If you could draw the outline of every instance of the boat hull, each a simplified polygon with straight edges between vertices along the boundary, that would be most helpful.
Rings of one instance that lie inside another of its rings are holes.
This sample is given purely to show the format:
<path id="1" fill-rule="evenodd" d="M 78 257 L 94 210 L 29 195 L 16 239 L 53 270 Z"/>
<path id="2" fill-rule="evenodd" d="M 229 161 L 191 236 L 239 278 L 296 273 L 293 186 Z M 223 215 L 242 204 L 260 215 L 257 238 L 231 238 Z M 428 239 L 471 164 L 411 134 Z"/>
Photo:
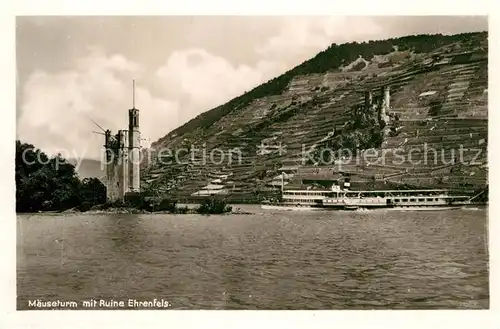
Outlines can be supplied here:
<path id="1" fill-rule="evenodd" d="M 304 206 L 282 205 L 261 205 L 261 209 L 266 210 L 296 211 L 375 211 L 380 210 L 403 211 L 441 211 L 462 209 L 462 206 L 411 206 L 379 207 L 357 207 L 353 206 L 339 207 L 320 207 Z"/>
<path id="2" fill-rule="evenodd" d="M 384 208 L 389 210 L 406 211 L 436 211 L 455 210 L 463 208 L 460 206 L 411 206 L 409 207 L 400 207 Z"/>
<path id="3" fill-rule="evenodd" d="M 268 210 L 272 210 L 293 211 L 318 211 L 327 210 L 324 208 L 308 206 L 302 206 L 284 205 L 280 205 L 262 204 L 261 209 Z"/>

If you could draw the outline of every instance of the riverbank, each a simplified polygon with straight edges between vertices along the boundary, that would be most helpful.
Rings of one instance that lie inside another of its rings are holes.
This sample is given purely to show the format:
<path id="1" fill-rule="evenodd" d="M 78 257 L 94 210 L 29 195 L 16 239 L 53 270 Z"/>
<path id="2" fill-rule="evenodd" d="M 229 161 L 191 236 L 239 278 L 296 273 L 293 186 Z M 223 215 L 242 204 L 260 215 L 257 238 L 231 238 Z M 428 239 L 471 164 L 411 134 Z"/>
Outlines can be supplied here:
<path id="1" fill-rule="evenodd" d="M 98 214 L 174 214 L 178 215 L 189 214 L 204 214 L 199 212 L 197 208 L 185 208 L 181 211 L 171 211 L 165 210 L 149 211 L 142 209 L 138 209 L 130 207 L 127 208 L 123 207 L 118 208 L 93 209 L 86 211 L 80 211 L 74 208 L 63 211 L 55 212 L 39 212 L 42 214 L 52 214 L 56 213 L 63 214 L 91 214 L 89 215 Z M 216 213 L 222 215 L 230 215 L 228 214 L 236 215 L 250 215 L 254 213 L 241 210 L 238 208 L 222 213 Z M 212 213 L 207 213 L 205 214 L 210 215 Z"/>

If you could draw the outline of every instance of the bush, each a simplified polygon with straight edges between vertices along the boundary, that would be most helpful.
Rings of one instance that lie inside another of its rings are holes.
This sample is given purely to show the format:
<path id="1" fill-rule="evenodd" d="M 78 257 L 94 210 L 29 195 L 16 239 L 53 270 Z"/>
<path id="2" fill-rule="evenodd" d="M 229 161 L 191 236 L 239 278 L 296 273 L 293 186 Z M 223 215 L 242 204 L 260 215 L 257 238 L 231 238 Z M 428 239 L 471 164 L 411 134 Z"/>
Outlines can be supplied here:
<path id="1" fill-rule="evenodd" d="M 207 199 L 203 201 L 203 202 L 197 209 L 196 211 L 201 214 L 220 214 L 232 211 L 232 207 L 228 205 L 227 204 L 224 200 L 212 199 Z"/>
<path id="2" fill-rule="evenodd" d="M 489 200 L 489 187 L 488 185 L 485 187 L 474 190 L 473 195 L 475 197 L 473 200 L 473 202 L 488 202 Z"/>
<path id="3" fill-rule="evenodd" d="M 185 214 L 189 212 L 189 208 L 186 206 L 182 207 L 176 207 L 175 209 L 175 213 L 181 214 Z"/>
<path id="4" fill-rule="evenodd" d="M 49 158 L 45 153 L 31 145 L 17 140 L 16 143 L 15 166 L 16 198 L 16 212 L 58 211 L 73 208 L 80 208 L 85 209 L 94 205 L 105 202 L 105 186 L 96 178 L 86 178 L 81 182 L 76 172 L 75 166 L 65 160 L 60 154 Z"/>
<path id="5" fill-rule="evenodd" d="M 430 103 L 430 108 L 428 114 L 431 116 L 438 116 L 440 113 L 443 106 L 443 104 L 439 101 L 435 100 Z"/>
<path id="6" fill-rule="evenodd" d="M 124 208 L 129 206 L 123 202 L 124 201 L 118 200 L 116 201 L 108 201 L 105 203 L 98 206 L 97 209 L 104 210 L 112 208 Z"/>
<path id="7" fill-rule="evenodd" d="M 106 202 L 106 188 L 100 180 L 96 178 L 86 178 L 82 180 L 80 188 L 80 195 L 81 203 L 80 208 L 87 206 L 83 204 L 87 204 L 91 206 L 102 204 Z"/>
<path id="8" fill-rule="evenodd" d="M 82 212 L 85 212 L 91 209 L 94 205 L 90 202 L 87 202 L 85 201 L 81 203 L 82 204 L 78 206 L 77 209 Z"/>
<path id="9" fill-rule="evenodd" d="M 125 194 L 124 201 L 124 207 L 128 207 L 135 208 L 141 210 L 152 211 L 153 207 L 153 203 L 149 201 L 146 194 L 145 193 L 135 192 L 129 192 Z"/>
<path id="10" fill-rule="evenodd" d="M 162 199 L 159 204 L 155 206 L 155 210 L 159 211 L 163 211 L 176 212 L 176 201 L 167 199 Z"/>

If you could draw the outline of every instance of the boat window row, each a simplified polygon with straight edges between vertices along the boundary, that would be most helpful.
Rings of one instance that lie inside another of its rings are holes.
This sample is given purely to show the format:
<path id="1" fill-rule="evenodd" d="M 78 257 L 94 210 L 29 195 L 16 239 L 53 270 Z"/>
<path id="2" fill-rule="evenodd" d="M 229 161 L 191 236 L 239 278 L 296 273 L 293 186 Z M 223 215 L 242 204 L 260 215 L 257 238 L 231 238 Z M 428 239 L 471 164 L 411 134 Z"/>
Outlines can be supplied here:
<path id="1" fill-rule="evenodd" d="M 394 202 L 435 202 L 441 200 L 438 198 L 420 198 L 416 199 L 414 198 L 406 199 L 408 198 L 404 198 L 402 199 L 394 199 Z"/>
<path id="2" fill-rule="evenodd" d="M 327 192 L 309 191 L 300 191 L 295 192 L 284 192 L 283 196 L 284 195 L 290 196 L 293 195 L 297 195 L 318 196 L 325 196 L 332 193 Z"/>

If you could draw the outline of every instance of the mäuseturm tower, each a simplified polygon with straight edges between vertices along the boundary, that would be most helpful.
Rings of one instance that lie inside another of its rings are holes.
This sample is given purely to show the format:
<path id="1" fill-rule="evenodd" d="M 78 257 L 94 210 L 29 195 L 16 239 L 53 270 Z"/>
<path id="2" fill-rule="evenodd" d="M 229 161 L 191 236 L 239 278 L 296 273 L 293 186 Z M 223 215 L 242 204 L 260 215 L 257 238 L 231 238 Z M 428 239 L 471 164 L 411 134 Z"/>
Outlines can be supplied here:
<path id="1" fill-rule="evenodd" d="M 140 150 L 140 146 L 139 114 L 139 110 L 135 108 L 135 81 L 134 86 L 133 107 L 129 110 L 128 123 L 128 130 L 119 130 L 117 134 L 113 136 L 110 130 L 105 130 L 105 148 L 106 152 L 105 163 L 105 167 L 107 198 L 110 201 L 124 200 L 126 194 L 130 192 L 140 192 L 140 163 L 141 159 Z"/>
<path id="2" fill-rule="evenodd" d="M 133 108 L 129 110 L 129 135 L 128 133 L 129 141 L 129 190 L 135 192 L 139 192 L 140 188 L 140 155 L 140 143 L 139 116 L 139 110 L 135 108 L 135 95 L 134 97 Z M 135 88 L 135 82 L 134 84 L 134 90 Z"/>

